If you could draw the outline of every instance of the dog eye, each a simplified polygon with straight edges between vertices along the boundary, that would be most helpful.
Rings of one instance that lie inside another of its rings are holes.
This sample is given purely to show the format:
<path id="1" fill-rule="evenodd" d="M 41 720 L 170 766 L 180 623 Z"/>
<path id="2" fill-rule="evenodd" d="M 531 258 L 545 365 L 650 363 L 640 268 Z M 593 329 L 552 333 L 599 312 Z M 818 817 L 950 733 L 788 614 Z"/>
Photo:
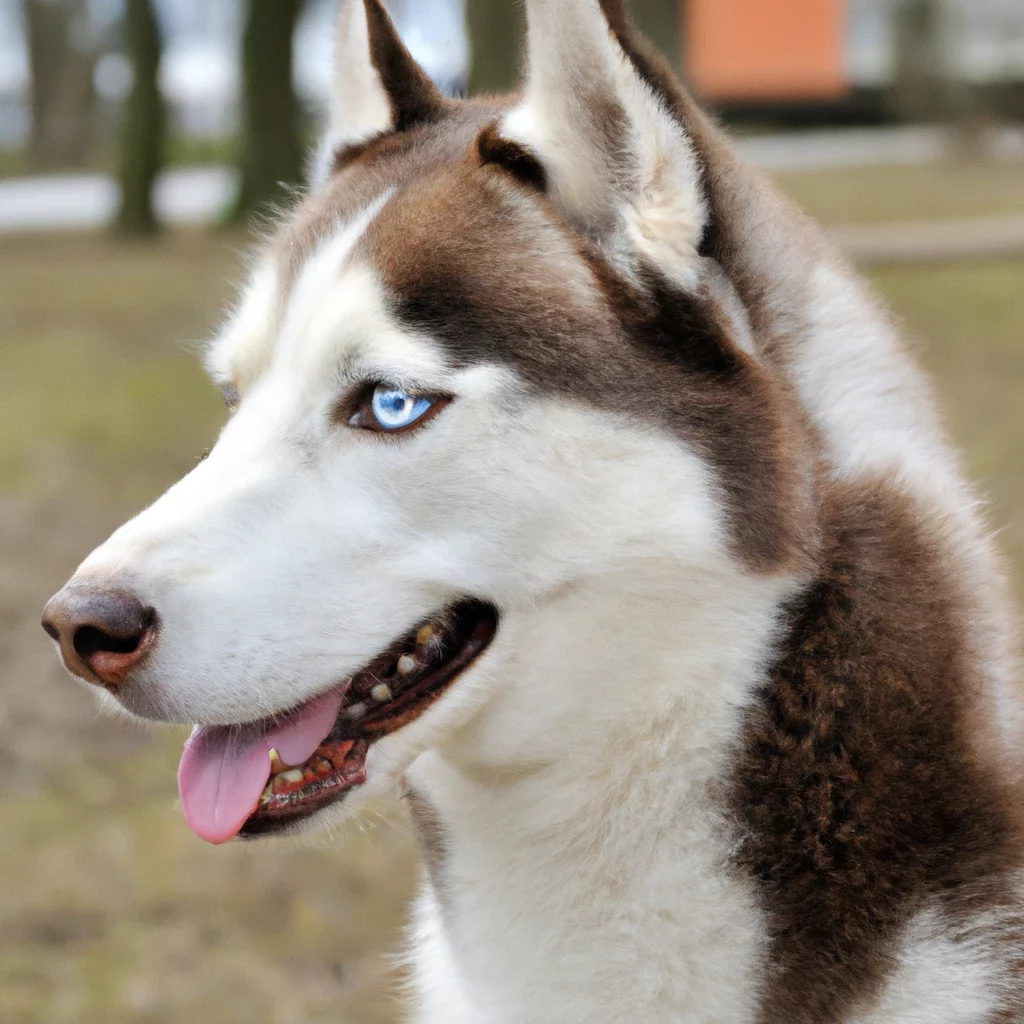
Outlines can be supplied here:
<path id="1" fill-rule="evenodd" d="M 352 426 L 389 433 L 397 433 L 411 428 L 421 423 L 445 404 L 448 400 L 435 396 L 413 394 L 392 386 L 380 384 L 375 387 L 373 391 L 348 422 Z"/>

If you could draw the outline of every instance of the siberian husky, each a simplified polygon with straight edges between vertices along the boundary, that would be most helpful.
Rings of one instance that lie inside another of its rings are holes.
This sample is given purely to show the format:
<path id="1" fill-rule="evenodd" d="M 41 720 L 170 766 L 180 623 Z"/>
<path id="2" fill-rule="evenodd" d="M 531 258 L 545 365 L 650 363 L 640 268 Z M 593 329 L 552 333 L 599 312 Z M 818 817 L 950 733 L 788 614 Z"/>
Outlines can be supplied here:
<path id="1" fill-rule="evenodd" d="M 1024 1021 L 1024 878 L 1022 717 L 1009 598 L 972 494 L 943 436 L 927 389 L 875 299 L 816 229 L 738 158 L 629 25 L 619 0 L 528 0 L 527 78 L 520 97 L 451 101 L 440 94 L 405 50 L 379 0 L 341 0 L 332 121 L 312 190 L 260 254 L 250 284 L 206 359 L 233 412 L 209 458 L 91 555 L 44 613 L 67 667 L 131 713 L 156 722 L 198 722 L 178 770 L 184 817 L 210 843 L 314 828 L 394 790 L 408 800 L 429 866 L 412 939 L 417 1021 L 426 1024 L 669 1024 L 1009 1024 Z"/>

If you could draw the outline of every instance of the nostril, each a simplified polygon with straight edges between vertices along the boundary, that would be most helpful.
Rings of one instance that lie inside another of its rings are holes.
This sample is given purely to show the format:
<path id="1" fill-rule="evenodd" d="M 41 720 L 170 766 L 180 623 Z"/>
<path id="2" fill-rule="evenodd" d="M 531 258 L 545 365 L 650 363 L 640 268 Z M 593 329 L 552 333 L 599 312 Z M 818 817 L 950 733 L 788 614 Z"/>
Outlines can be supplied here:
<path id="1" fill-rule="evenodd" d="M 60 641 L 60 633 L 56 626 L 48 620 L 43 619 L 42 626 L 45 632 L 55 641 L 59 643 Z"/>
<path id="2" fill-rule="evenodd" d="M 149 627 L 148 622 L 135 634 L 124 636 L 116 636 L 94 626 L 83 626 L 76 631 L 73 638 L 73 646 L 77 654 L 86 662 L 90 662 L 94 655 L 100 652 L 127 654 L 135 652 L 139 647 Z"/>

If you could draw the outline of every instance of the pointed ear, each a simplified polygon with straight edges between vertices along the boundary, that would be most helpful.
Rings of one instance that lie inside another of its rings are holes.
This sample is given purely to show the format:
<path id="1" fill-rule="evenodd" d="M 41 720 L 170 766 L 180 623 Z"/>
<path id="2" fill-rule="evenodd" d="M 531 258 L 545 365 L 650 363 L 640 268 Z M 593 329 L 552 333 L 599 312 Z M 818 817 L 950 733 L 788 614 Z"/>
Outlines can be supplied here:
<path id="1" fill-rule="evenodd" d="M 525 146 L 543 164 L 554 203 L 566 219 L 627 263 L 639 253 L 667 271 L 689 275 L 695 265 L 707 216 L 698 160 L 681 124 L 638 74 L 613 32 L 627 25 L 620 0 L 527 0 L 528 36 L 527 80 L 522 101 L 505 117 L 501 134 Z"/>
<path id="2" fill-rule="evenodd" d="M 381 0 L 340 0 L 336 26 L 335 60 L 330 109 L 329 129 L 319 157 L 319 178 L 329 175 L 334 159 L 347 148 L 361 145 L 377 135 L 406 129 L 435 119 L 446 108 L 447 100 L 406 49 Z"/>

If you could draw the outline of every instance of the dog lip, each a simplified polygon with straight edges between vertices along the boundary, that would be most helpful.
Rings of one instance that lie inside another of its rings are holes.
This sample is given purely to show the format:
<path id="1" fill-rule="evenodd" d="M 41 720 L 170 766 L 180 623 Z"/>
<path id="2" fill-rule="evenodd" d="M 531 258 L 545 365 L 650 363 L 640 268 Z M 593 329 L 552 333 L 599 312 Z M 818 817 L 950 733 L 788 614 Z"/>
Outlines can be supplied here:
<path id="1" fill-rule="evenodd" d="M 316 814 L 365 783 L 365 759 L 372 744 L 412 723 L 428 710 L 484 652 L 496 636 L 500 617 L 495 605 L 474 599 L 465 599 L 448 606 L 444 611 L 410 630 L 352 676 L 332 689 L 344 688 L 345 694 L 333 729 L 306 762 L 271 776 L 259 805 L 241 828 L 241 837 L 253 837 L 281 831 Z"/>

